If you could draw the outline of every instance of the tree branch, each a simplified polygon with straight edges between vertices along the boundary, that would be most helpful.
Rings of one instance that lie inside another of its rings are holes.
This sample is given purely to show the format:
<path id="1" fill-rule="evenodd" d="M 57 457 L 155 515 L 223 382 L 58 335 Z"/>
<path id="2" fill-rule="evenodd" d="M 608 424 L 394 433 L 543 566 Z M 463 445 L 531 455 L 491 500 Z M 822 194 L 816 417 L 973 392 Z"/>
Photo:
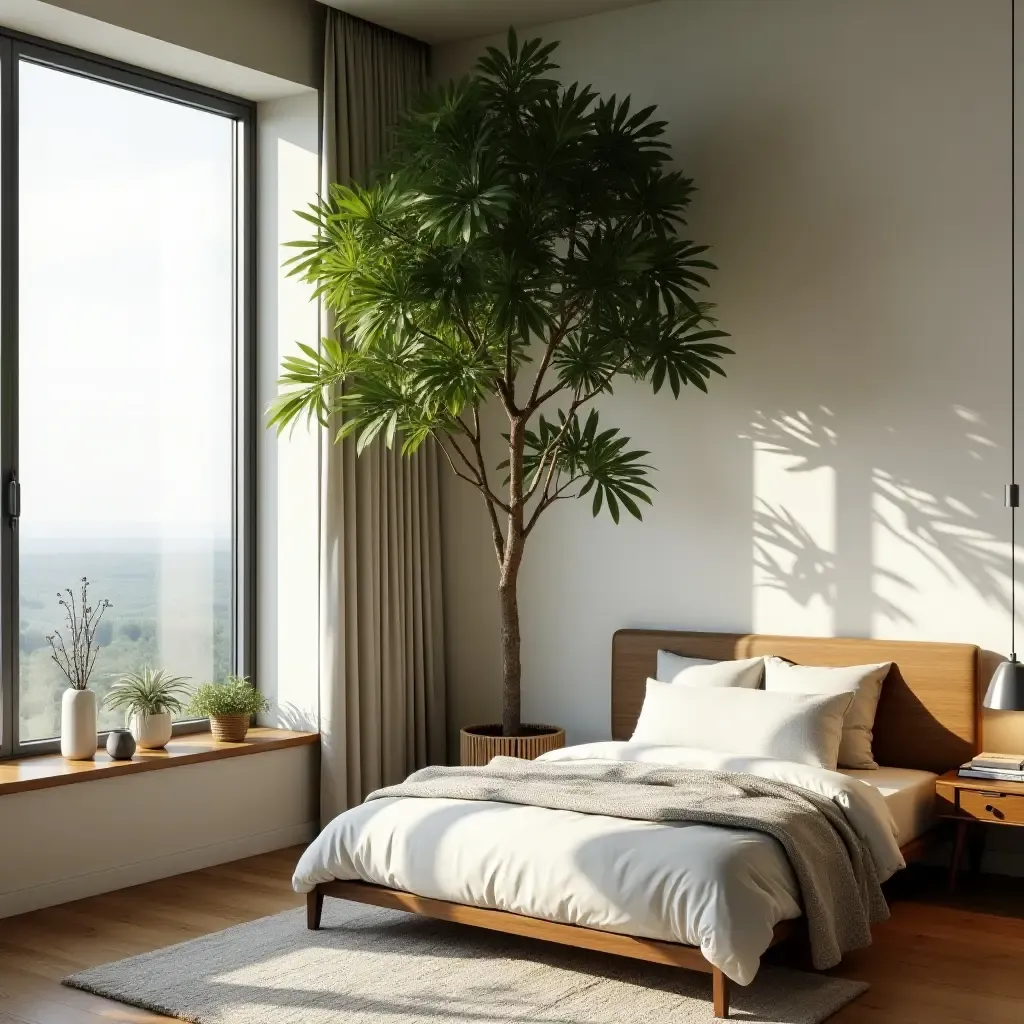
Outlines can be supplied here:
<path id="1" fill-rule="evenodd" d="M 531 516 L 525 529 L 525 535 L 529 535 L 536 524 L 542 512 L 556 501 L 570 497 L 563 492 L 583 478 L 582 476 L 573 476 L 549 495 L 546 491 L 547 485 L 540 501 Z"/>
<path id="2" fill-rule="evenodd" d="M 565 388 L 564 384 L 560 383 L 550 388 L 546 391 L 536 397 L 531 404 L 533 411 L 539 408 L 547 401 L 556 394 Z"/>
<path id="3" fill-rule="evenodd" d="M 497 385 L 500 397 L 507 413 L 511 419 L 519 414 L 520 410 L 516 407 L 515 398 L 514 367 L 511 334 L 507 334 L 505 344 L 505 368 L 503 377 L 498 380 Z"/>
<path id="4" fill-rule="evenodd" d="M 479 407 L 475 404 L 472 409 L 473 417 L 473 432 L 468 434 L 474 450 L 477 469 L 488 491 L 492 493 L 488 478 L 486 462 L 482 450 L 482 434 L 479 415 Z M 509 505 L 494 496 L 495 503 L 507 514 L 510 510 Z"/>
<path id="5" fill-rule="evenodd" d="M 478 486 L 484 486 L 485 482 L 478 474 L 477 467 L 472 463 L 459 445 L 454 436 L 450 432 L 445 435 L 450 442 L 453 448 L 461 460 L 474 475 Z"/>
<path id="6" fill-rule="evenodd" d="M 555 437 L 546 447 L 538 463 L 537 474 L 524 499 L 528 500 L 536 493 L 545 462 L 550 456 L 551 460 L 546 477 L 544 487 L 545 493 L 551 479 L 552 471 L 557 462 L 557 450 L 571 425 L 574 415 L 583 405 L 601 393 L 610 382 L 625 366 L 628 361 L 628 355 L 608 373 L 598 387 L 581 396 L 577 392 L 577 396 L 571 404 L 564 423 Z"/>
<path id="7" fill-rule="evenodd" d="M 485 498 L 507 513 L 509 507 L 491 490 L 486 473 L 486 468 L 481 454 L 478 458 L 476 466 L 467 456 L 451 432 L 444 432 L 444 436 L 464 464 L 473 475 L 472 478 L 468 478 L 457 469 L 449 456 L 449 462 L 456 475 L 470 482 L 482 492 Z M 479 438 L 471 434 L 460 421 L 455 421 L 459 423 L 475 448 L 479 443 Z M 447 457 L 449 454 L 442 443 L 442 447 Z M 439 432 L 432 431 L 436 439 Z"/>
<path id="8" fill-rule="evenodd" d="M 409 238 L 405 236 L 399 231 L 375 216 L 370 216 L 365 219 L 393 238 L 411 248 L 416 249 L 422 252 L 429 252 L 431 248 L 415 238 Z"/>
<path id="9" fill-rule="evenodd" d="M 492 541 L 497 559 L 500 565 L 504 561 L 505 553 L 505 544 L 504 539 L 493 503 L 485 499 L 492 530 Z"/>
<path id="10" fill-rule="evenodd" d="M 581 302 L 579 306 L 572 307 L 563 310 L 563 314 L 558 327 L 552 331 L 534 381 L 527 407 L 528 412 L 532 414 L 541 405 L 554 394 L 563 389 L 564 385 L 560 383 L 549 389 L 541 395 L 540 389 L 554 354 L 560 344 L 575 325 L 573 322 L 586 304 Z"/>
<path id="11" fill-rule="evenodd" d="M 593 396 L 593 394 L 581 397 L 577 394 L 569 408 L 565 421 L 554 438 L 549 443 L 541 454 L 534 480 L 523 499 L 527 501 L 536 493 L 547 459 L 551 459 L 545 479 L 545 491 L 550 482 L 552 473 L 557 462 L 557 449 L 571 426 L 575 413 L 588 398 Z"/>
<path id="12" fill-rule="evenodd" d="M 455 475 L 473 486 L 483 497 L 488 513 L 492 529 L 492 542 L 494 546 L 496 556 L 500 564 L 504 557 L 504 541 L 500 529 L 496 507 L 508 508 L 491 493 L 485 481 L 481 480 L 478 471 L 471 466 L 473 476 L 468 476 L 457 468 L 445 444 L 440 432 L 431 431 Z M 448 440 L 459 454 L 466 459 L 450 434 L 444 434 L 443 438 Z"/>
<path id="13" fill-rule="evenodd" d="M 431 433 L 447 460 L 453 473 L 459 478 L 469 483 L 477 489 L 483 491 L 482 485 L 477 476 L 468 476 L 457 468 L 444 442 L 443 438 L 451 440 L 450 435 L 443 434 L 442 432 L 432 430 Z"/>
<path id="14" fill-rule="evenodd" d="M 407 315 L 407 319 L 410 326 L 416 331 L 425 337 L 435 342 L 440 345 L 444 346 L 445 342 L 440 337 L 420 326 L 412 317 Z"/>
<path id="15" fill-rule="evenodd" d="M 487 508 L 492 530 L 492 539 L 499 565 L 503 563 L 505 552 L 505 544 L 498 519 L 495 506 L 501 507 L 506 514 L 510 514 L 509 506 L 500 502 L 487 500 Z M 481 431 L 478 406 L 474 405 L 472 410 L 473 414 L 474 431 L 470 436 L 477 462 L 477 467 L 488 493 L 490 492 L 489 482 L 487 476 L 486 462 L 483 455 L 481 443 Z"/>
<path id="16" fill-rule="evenodd" d="M 538 397 L 543 380 L 557 346 L 564 338 L 569 329 L 569 323 L 576 314 L 576 309 L 569 315 L 565 298 L 565 291 L 563 282 L 561 322 L 557 330 L 552 331 L 543 357 L 535 378 L 527 406 L 528 411 L 532 414 L 540 404 L 561 388 L 561 386 L 546 393 L 545 398 L 538 402 Z M 567 254 L 562 268 L 567 268 L 573 261 L 576 247 L 578 226 L 578 216 L 574 216 Z"/>
<path id="17" fill-rule="evenodd" d="M 490 356 L 486 342 L 486 331 L 478 337 L 471 326 L 469 317 L 465 309 L 457 305 L 453 314 L 460 328 L 465 335 L 474 350 L 474 358 L 488 356 L 487 362 L 493 367 L 495 371 L 500 373 L 500 367 Z"/>

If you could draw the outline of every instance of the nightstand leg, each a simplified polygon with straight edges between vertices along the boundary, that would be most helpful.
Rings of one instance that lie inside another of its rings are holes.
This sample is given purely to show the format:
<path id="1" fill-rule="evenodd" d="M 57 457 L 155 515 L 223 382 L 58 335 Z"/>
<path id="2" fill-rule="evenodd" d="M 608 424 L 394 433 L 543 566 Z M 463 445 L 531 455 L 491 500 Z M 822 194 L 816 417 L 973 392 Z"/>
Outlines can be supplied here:
<path id="1" fill-rule="evenodd" d="M 968 846 L 970 871 L 974 876 L 980 873 L 989 830 L 985 828 L 975 828 L 970 835 Z"/>
<path id="2" fill-rule="evenodd" d="M 966 820 L 956 821 L 956 829 L 950 866 L 949 881 L 949 892 L 953 893 L 956 886 L 957 877 L 965 846 L 968 824 Z"/>

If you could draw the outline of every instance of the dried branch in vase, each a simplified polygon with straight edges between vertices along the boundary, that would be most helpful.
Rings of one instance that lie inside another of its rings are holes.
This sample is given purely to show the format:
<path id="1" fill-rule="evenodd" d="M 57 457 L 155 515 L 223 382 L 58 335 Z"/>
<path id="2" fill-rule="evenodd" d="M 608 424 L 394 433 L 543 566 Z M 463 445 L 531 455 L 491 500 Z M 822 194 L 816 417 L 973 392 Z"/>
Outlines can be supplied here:
<path id="1" fill-rule="evenodd" d="M 79 599 L 76 603 L 75 595 L 70 588 L 58 593 L 58 604 L 64 608 L 68 634 L 67 640 L 59 629 L 46 637 L 52 652 L 51 658 L 67 679 L 70 687 L 77 690 L 86 690 L 100 649 L 95 638 L 100 623 L 106 610 L 112 606 L 110 600 L 102 599 L 94 606 L 89 604 L 88 592 L 89 580 L 82 576 Z"/>

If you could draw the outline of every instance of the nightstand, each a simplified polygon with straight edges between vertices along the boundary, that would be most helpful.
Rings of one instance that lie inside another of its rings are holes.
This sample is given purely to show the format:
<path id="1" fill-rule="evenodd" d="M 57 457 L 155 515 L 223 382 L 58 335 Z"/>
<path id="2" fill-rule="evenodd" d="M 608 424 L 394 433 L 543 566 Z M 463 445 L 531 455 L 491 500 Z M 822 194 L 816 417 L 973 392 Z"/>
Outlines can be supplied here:
<path id="1" fill-rule="evenodd" d="M 952 820 L 957 824 L 950 867 L 949 886 L 952 892 L 955 886 L 969 827 L 973 824 L 1024 826 L 1024 783 L 961 778 L 952 770 L 936 780 L 937 813 L 939 817 Z"/>

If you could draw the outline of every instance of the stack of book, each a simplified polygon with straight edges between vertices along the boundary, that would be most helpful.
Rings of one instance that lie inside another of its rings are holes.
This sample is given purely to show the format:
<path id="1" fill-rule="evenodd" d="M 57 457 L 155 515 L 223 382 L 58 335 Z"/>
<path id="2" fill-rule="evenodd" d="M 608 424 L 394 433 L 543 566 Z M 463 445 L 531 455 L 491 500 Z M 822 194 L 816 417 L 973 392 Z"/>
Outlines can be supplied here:
<path id="1" fill-rule="evenodd" d="M 982 753 L 960 767 L 958 774 L 961 777 L 975 779 L 1001 781 L 1024 782 L 1024 757 L 1017 755 Z"/>

